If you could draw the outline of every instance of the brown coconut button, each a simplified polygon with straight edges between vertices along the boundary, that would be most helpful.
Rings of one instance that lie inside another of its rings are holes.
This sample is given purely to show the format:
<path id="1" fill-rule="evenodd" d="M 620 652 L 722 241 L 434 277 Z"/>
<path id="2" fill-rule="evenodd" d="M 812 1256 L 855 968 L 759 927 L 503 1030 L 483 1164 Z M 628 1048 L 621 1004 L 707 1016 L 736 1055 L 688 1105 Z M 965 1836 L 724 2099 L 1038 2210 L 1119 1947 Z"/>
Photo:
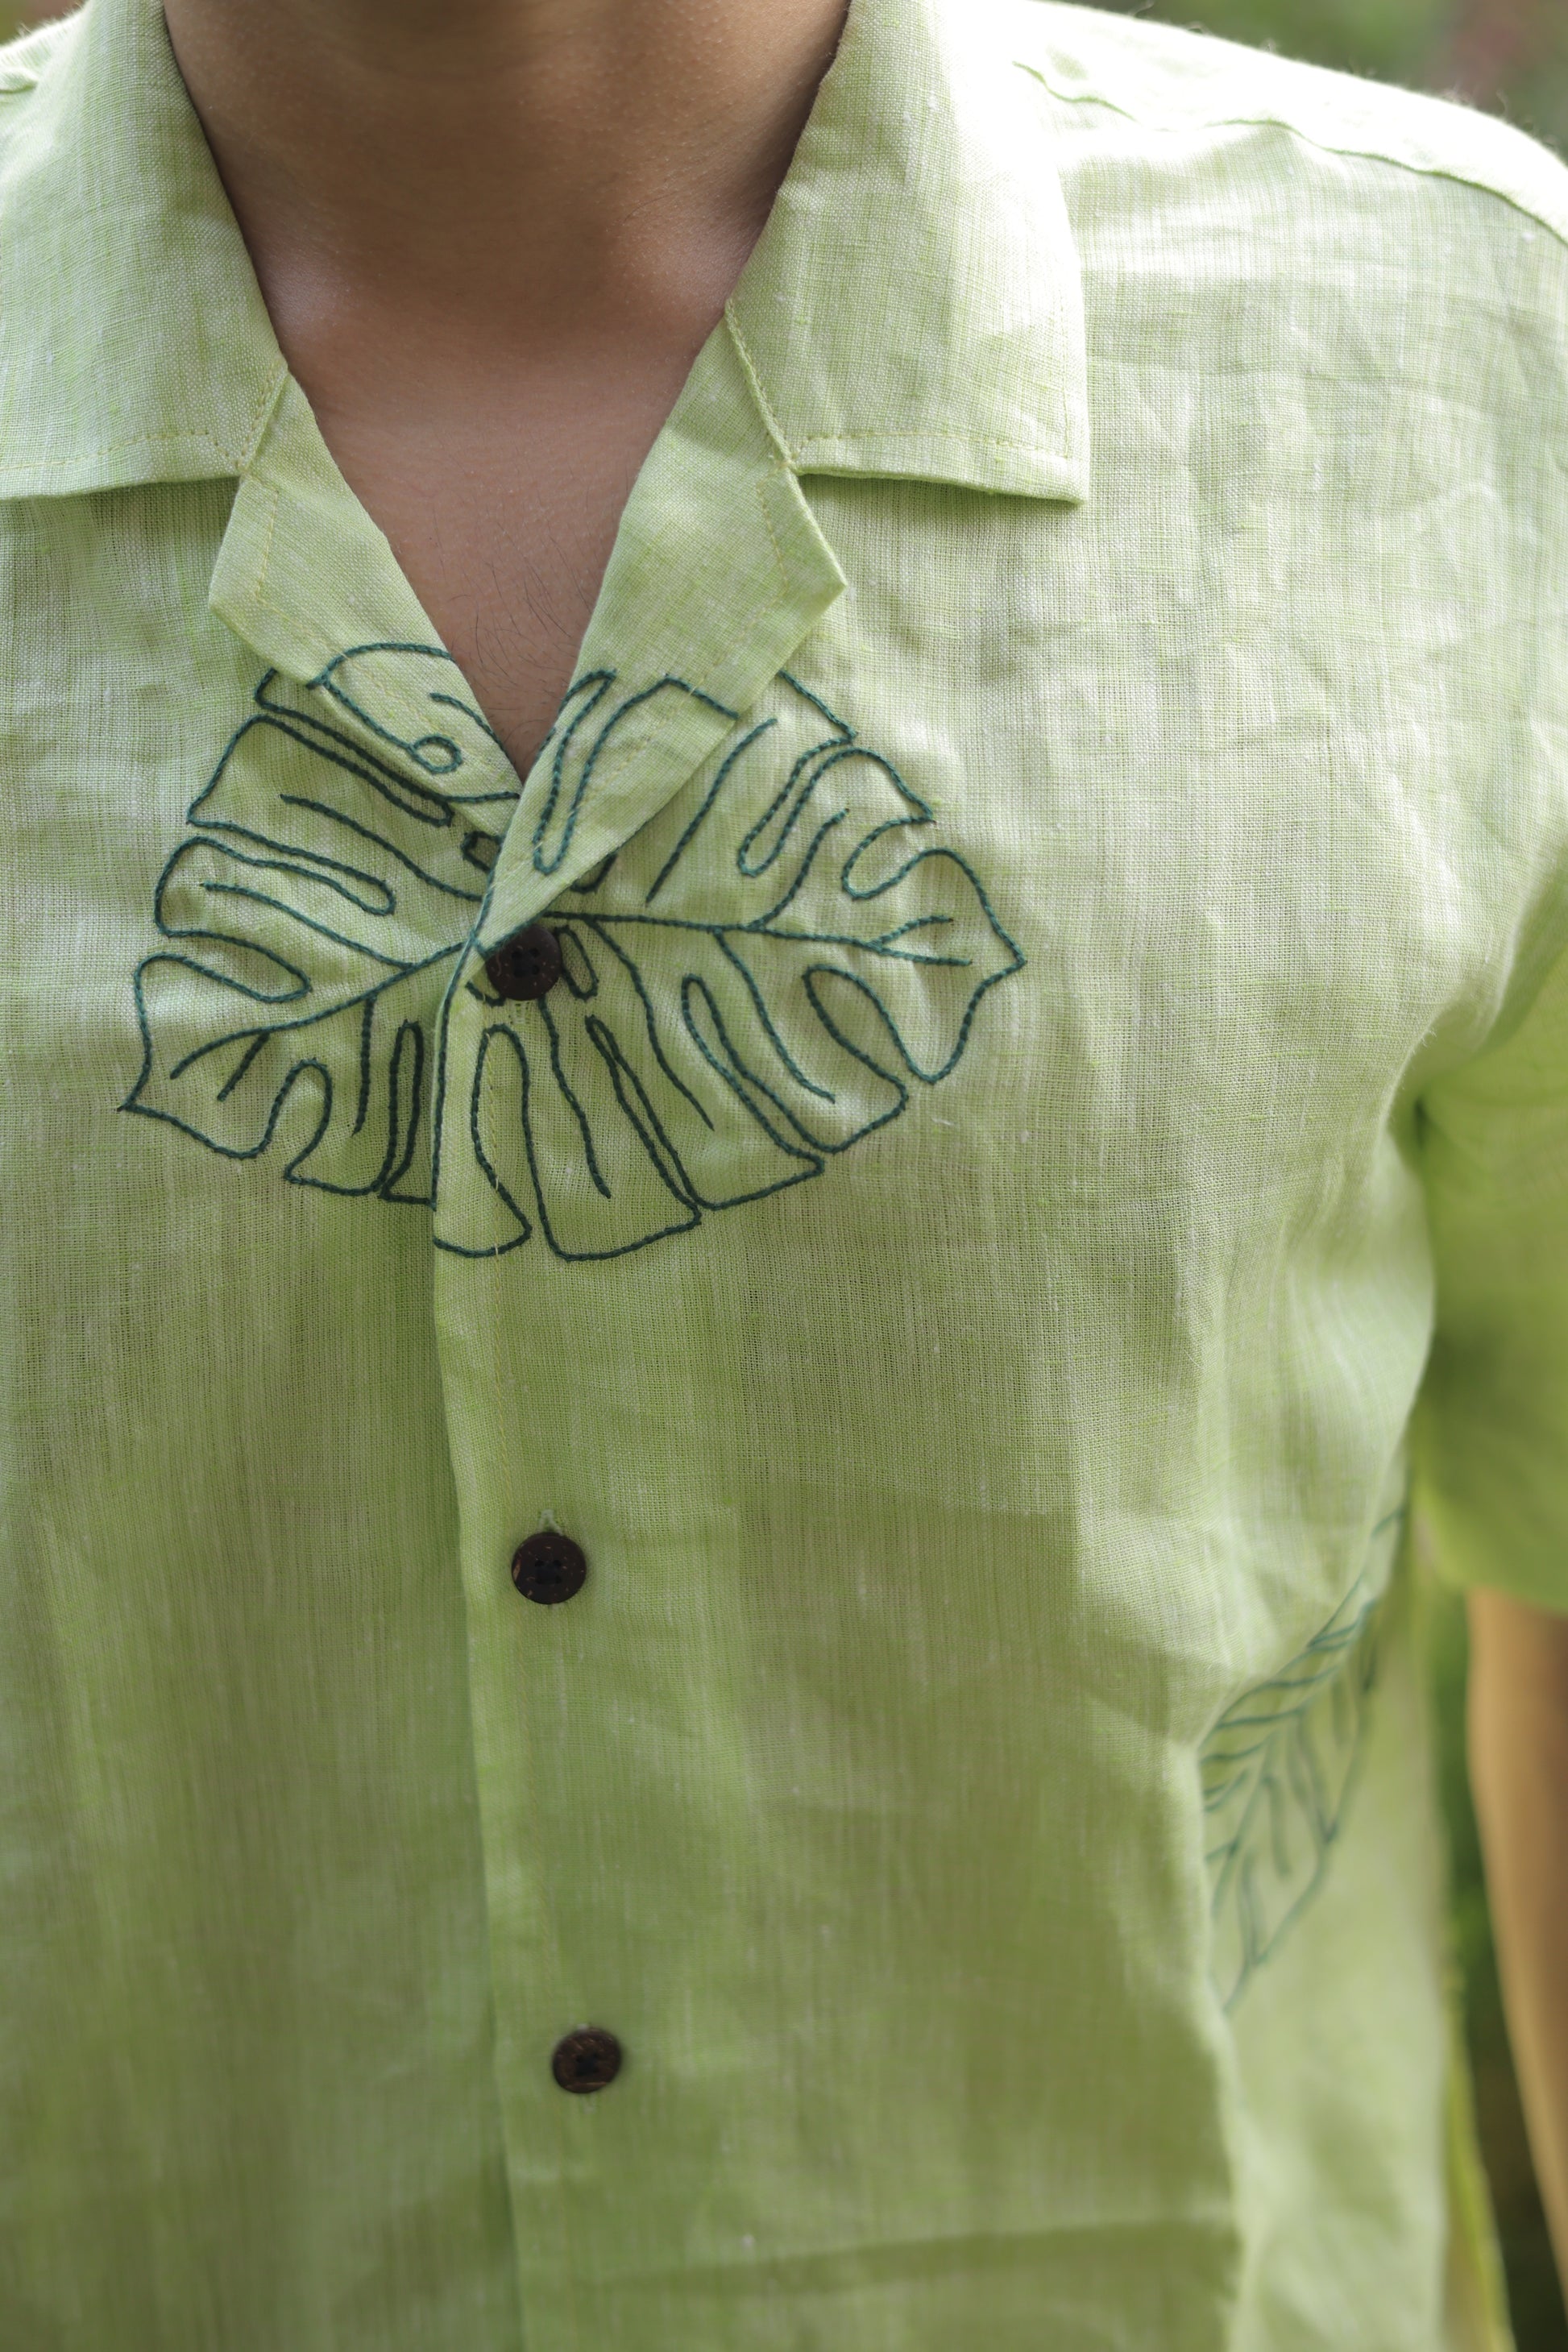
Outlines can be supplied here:
<path id="1" fill-rule="evenodd" d="M 556 2084 L 565 2092 L 584 2095 L 602 2089 L 613 2082 L 623 2065 L 623 2052 L 617 2038 L 606 2029 L 587 2026 L 566 2034 L 555 2046 L 552 2058 L 552 2072 Z"/>
<path id="2" fill-rule="evenodd" d="M 532 1001 L 543 997 L 558 981 L 563 968 L 562 950 L 556 935 L 546 924 L 535 922 L 503 941 L 485 961 L 486 974 L 499 996 L 507 1001 Z"/>
<path id="3" fill-rule="evenodd" d="M 582 1549 L 568 1537 L 553 1530 L 542 1530 L 526 1538 L 513 1553 L 510 1574 L 516 1589 L 522 1597 L 543 1605 L 554 1605 L 571 1599 L 581 1590 L 587 1574 L 587 1559 Z"/>

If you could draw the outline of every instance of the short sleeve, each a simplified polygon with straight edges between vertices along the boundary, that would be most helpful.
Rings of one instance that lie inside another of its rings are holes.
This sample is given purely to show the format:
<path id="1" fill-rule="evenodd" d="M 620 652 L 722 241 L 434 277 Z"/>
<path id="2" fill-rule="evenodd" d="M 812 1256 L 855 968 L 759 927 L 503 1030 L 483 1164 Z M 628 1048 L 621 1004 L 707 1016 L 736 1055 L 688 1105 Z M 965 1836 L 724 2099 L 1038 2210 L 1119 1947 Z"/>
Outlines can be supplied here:
<path id="1" fill-rule="evenodd" d="M 1490 1585 L 1543 1607 L 1568 1611 L 1568 955 L 1559 955 L 1528 1013 L 1504 1042 L 1431 1089 L 1422 1103 L 1422 1151 L 1436 1275 L 1436 1330 L 1416 1422 L 1416 1496 L 1434 1538 L 1438 1570 L 1449 1581 Z"/>

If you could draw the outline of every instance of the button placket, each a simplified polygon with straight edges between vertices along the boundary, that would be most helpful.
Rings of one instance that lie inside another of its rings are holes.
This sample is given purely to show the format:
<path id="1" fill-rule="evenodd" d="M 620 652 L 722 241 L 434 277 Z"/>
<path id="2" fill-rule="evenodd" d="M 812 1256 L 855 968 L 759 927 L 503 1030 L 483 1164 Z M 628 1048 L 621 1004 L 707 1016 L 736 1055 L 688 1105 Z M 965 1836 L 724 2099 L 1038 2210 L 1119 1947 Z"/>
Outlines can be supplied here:
<path id="1" fill-rule="evenodd" d="M 553 1528 L 543 1528 L 523 1540 L 513 1553 L 510 1568 L 512 1583 L 521 1596 L 542 1606 L 555 1607 L 575 1597 L 587 1579 L 588 1562 L 583 1549 L 571 1538 Z M 576 2096 L 605 2089 L 622 2071 L 625 2053 L 617 2036 L 604 2027 L 581 2027 L 569 2032 L 555 2044 L 551 2062 L 552 2076 L 559 2088 Z"/>
<path id="2" fill-rule="evenodd" d="M 699 774 L 846 584 L 763 413 L 725 328 L 714 334 L 634 491 L 580 659 L 576 701 L 523 781 L 465 958 L 447 996 L 435 1082 L 434 1221 L 444 1373 L 472 1536 L 468 1549 L 474 1727 L 497 1990 L 497 2054 L 522 2278 L 542 2344 L 574 2339 L 571 2207 L 592 2211 L 597 2177 L 567 2122 L 563 2154 L 541 2105 L 605 2088 L 630 2062 L 608 2027 L 570 2021 L 610 2005 L 618 1981 L 602 1943 L 584 1945 L 584 1889 L 555 1898 L 577 1792 L 562 1780 L 563 1757 L 581 1754 L 566 1714 L 574 1646 L 511 1599 L 560 1605 L 525 1559 L 503 1592 L 496 1554 L 513 1562 L 530 1543 L 501 1499 L 494 1444 L 479 1444 L 480 1425 L 527 1465 L 526 1489 L 571 1469 L 555 1456 L 566 1433 L 550 1393 L 525 1402 L 536 1368 L 498 1385 L 475 1318 L 493 1321 L 498 1349 L 511 1353 L 532 1291 L 579 1255 L 607 1256 L 605 1236 L 552 1223 L 552 1193 L 541 1190 L 529 1112 L 533 1064 L 554 1055 L 560 995 L 539 1003 L 560 975 L 579 997 L 573 892 Z M 603 1171 L 617 1244 L 642 1233 L 655 1177 L 635 1161 Z M 540 2047 L 538 2000 L 561 2000 L 555 2039 Z M 534 1109 L 542 1117 L 561 1097 L 541 1086 Z M 591 2130 L 609 2164 L 619 2137 Z M 571 1076 L 585 1086 L 603 1075 L 592 1063 Z"/>

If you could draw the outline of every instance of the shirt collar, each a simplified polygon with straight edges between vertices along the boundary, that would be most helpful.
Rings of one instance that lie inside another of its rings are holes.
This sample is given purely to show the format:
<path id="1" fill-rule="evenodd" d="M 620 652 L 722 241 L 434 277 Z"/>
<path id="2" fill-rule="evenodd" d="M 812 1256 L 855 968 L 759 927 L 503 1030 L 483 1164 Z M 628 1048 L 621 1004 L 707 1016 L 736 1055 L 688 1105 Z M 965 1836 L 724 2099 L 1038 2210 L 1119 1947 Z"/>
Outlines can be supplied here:
<path id="1" fill-rule="evenodd" d="M 286 373 L 246 249 L 171 50 L 160 8 L 147 0 L 97 0 L 21 51 L 4 84 L 0 105 L 23 109 L 0 163 L 0 496 L 57 495 L 149 482 L 229 478 L 243 472 Z"/>
<path id="2" fill-rule="evenodd" d="M 1080 276 L 1037 86 L 1013 60 L 1009 15 L 991 0 L 858 0 L 765 230 L 730 306 L 730 319 L 784 450 L 796 471 L 911 477 L 1057 499 L 1081 499 L 1087 489 L 1088 412 Z"/>
<path id="3" fill-rule="evenodd" d="M 730 326 L 785 459 L 795 471 L 908 476 L 1063 500 L 1086 491 L 1087 407 L 1079 269 L 1033 85 L 1011 59 L 1006 15 L 990 0 L 858 0 L 761 242 L 731 303 Z M 80 15 L 14 57 L 8 85 L 24 110 L 0 169 L 0 496 L 52 495 L 157 481 L 244 476 L 287 375 L 243 243 L 153 0 L 92 0 Z"/>

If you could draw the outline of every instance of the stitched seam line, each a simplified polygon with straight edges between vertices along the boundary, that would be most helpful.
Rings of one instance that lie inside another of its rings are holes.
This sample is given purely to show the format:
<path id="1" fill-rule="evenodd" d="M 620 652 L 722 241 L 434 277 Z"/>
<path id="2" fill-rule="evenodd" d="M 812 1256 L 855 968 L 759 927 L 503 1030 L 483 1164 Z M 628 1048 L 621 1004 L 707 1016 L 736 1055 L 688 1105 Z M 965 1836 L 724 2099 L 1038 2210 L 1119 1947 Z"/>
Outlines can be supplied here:
<path id="1" fill-rule="evenodd" d="M 845 448 L 856 438 L 928 440 L 947 444 L 989 446 L 1038 452 L 1040 443 L 1013 436 L 976 434 L 930 425 L 898 429 L 868 425 L 839 435 L 814 435 L 793 447 L 786 439 L 762 387 L 754 361 L 739 326 L 727 307 L 725 317 L 747 380 L 759 404 L 765 424 L 791 471 L 802 470 L 807 451 Z"/>
<path id="2" fill-rule="evenodd" d="M 260 484 L 270 502 L 265 540 L 256 572 L 252 593 L 258 604 L 267 611 L 285 616 L 285 609 L 271 603 L 265 593 L 273 548 L 277 519 L 280 502 L 280 495 L 274 487 Z"/>
<path id="3" fill-rule="evenodd" d="M 842 447 L 856 440 L 928 440 L 1038 452 L 1043 443 L 1032 439 L 932 427 L 888 428 L 869 425 L 841 435 L 816 435 L 799 445 L 802 455 L 809 449 Z"/>
<path id="4" fill-rule="evenodd" d="M 69 457 L 57 457 L 41 461 L 44 466 L 60 467 L 72 463 L 83 464 L 129 449 L 174 446 L 193 443 L 203 444 L 232 467 L 234 463 L 233 455 L 205 430 L 194 429 L 189 432 L 157 435 L 141 435 L 105 444 L 96 444 L 89 449 L 74 453 Z M 15 464 L 0 466 L 0 475 L 38 472 L 41 465 L 36 461 L 26 465 Z"/>
<path id="5" fill-rule="evenodd" d="M 267 387 L 242 446 L 238 461 L 238 470 L 245 474 L 252 465 L 289 380 L 287 362 L 280 360 L 277 371 Z"/>
<path id="6" fill-rule="evenodd" d="M 247 472 L 289 375 L 286 363 L 270 378 L 264 396 L 248 428 L 238 454 L 203 427 L 174 433 L 136 435 L 62 456 L 26 464 L 11 463 L 0 465 L 0 478 L 79 465 L 88 465 L 129 450 L 167 448 L 195 445 L 211 451 L 232 471 L 241 476 Z"/>
<path id="7" fill-rule="evenodd" d="M 1133 111 L 1096 92 L 1070 91 L 1058 88 L 1041 68 L 1016 58 L 1014 63 L 1061 103 L 1098 105 L 1142 129 L 1175 136 L 1193 130 L 1242 128 L 1274 128 L 1322 152 L 1353 157 L 1416 176 L 1442 179 L 1490 197 L 1546 230 L 1561 245 L 1568 248 L 1568 231 L 1523 199 L 1452 164 L 1421 162 L 1391 154 L 1349 137 L 1342 142 L 1314 133 L 1283 114 L 1271 112 L 1196 117 L 1186 122 L 1170 121 Z"/>
<path id="8" fill-rule="evenodd" d="M 766 531 L 784 587 L 787 592 L 791 583 L 789 571 L 782 547 L 773 527 L 768 507 L 767 494 L 773 478 L 793 481 L 793 473 L 787 468 L 781 468 L 779 476 L 763 478 L 755 481 L 753 485 Z"/>
<path id="9" fill-rule="evenodd" d="M 758 405 L 765 428 L 787 467 L 794 468 L 795 457 L 764 392 L 753 360 L 731 305 L 726 302 L 724 317 L 745 378 Z"/>

